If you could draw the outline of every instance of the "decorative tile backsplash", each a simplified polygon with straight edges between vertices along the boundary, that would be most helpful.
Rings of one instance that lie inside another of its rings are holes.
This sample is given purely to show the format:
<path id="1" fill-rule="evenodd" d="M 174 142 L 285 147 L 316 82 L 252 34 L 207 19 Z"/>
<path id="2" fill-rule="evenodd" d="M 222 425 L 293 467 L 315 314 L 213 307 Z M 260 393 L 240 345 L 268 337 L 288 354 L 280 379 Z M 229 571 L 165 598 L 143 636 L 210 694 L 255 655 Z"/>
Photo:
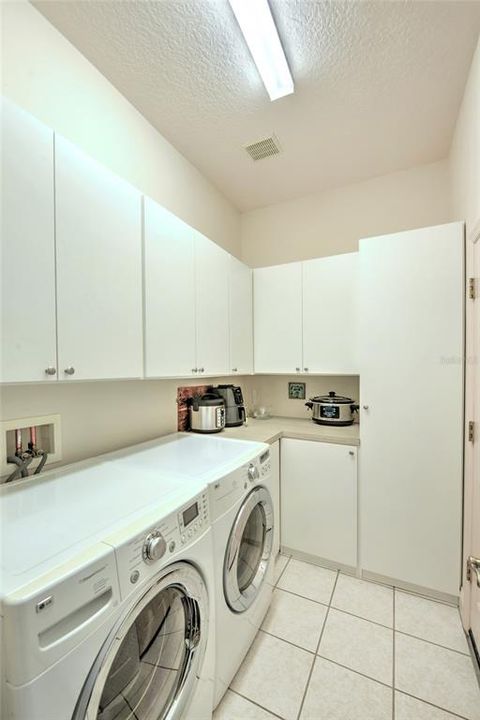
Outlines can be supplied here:
<path id="1" fill-rule="evenodd" d="M 177 427 L 178 431 L 182 432 L 190 430 L 189 414 L 188 400 L 196 395 L 203 395 L 211 389 L 212 385 L 197 385 L 195 386 L 183 386 L 177 388 Z"/>

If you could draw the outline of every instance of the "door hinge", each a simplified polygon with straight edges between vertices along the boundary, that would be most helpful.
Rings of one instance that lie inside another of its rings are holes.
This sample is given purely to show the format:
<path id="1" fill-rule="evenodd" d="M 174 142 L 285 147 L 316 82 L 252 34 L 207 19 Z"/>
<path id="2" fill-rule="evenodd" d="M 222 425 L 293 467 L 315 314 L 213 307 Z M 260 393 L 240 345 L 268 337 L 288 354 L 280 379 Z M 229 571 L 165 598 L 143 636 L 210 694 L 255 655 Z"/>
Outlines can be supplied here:
<path id="1" fill-rule="evenodd" d="M 478 587 L 480 588 L 480 559 L 472 556 L 467 557 L 466 570 L 466 578 L 468 582 L 472 582 L 473 577 L 473 573 L 475 573 L 476 581 Z"/>
<path id="2" fill-rule="evenodd" d="M 468 295 L 469 299 L 474 300 L 476 299 L 476 278 L 472 277 L 470 277 L 468 283 Z"/>
<path id="3" fill-rule="evenodd" d="M 472 443 L 474 442 L 475 438 L 475 422 L 473 421 L 469 421 L 468 424 L 468 441 Z"/>

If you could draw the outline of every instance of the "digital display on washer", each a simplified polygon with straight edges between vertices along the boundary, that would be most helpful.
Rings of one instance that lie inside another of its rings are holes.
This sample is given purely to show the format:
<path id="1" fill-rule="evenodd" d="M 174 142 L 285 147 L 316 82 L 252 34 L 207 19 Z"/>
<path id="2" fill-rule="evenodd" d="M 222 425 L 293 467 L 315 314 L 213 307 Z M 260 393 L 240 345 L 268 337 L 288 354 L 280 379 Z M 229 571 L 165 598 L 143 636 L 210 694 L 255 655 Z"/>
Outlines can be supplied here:
<path id="1" fill-rule="evenodd" d="M 183 523 L 184 527 L 188 526 L 199 514 L 198 502 L 196 502 L 188 508 L 182 513 Z"/>
<path id="2" fill-rule="evenodd" d="M 260 457 L 260 463 L 262 464 L 269 458 L 270 454 L 269 450 L 266 450 Z"/>

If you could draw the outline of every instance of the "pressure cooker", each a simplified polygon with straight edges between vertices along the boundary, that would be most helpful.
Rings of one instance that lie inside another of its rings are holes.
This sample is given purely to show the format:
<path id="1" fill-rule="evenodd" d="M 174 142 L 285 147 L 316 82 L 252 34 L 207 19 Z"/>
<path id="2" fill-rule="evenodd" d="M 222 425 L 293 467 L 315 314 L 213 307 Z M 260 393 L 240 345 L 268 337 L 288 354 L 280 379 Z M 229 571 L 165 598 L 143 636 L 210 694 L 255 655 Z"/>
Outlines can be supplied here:
<path id="1" fill-rule="evenodd" d="M 358 413 L 359 406 L 353 399 L 337 395 L 334 391 L 330 391 L 328 395 L 312 397 L 305 405 L 312 410 L 312 418 L 314 422 L 324 425 L 343 426 L 347 426 L 353 424 L 356 411 Z"/>
<path id="2" fill-rule="evenodd" d="M 195 432 L 202 433 L 213 433 L 222 431 L 225 426 L 225 405 L 224 398 L 215 392 L 208 392 L 202 395 L 196 395 L 189 400 L 190 429 Z"/>

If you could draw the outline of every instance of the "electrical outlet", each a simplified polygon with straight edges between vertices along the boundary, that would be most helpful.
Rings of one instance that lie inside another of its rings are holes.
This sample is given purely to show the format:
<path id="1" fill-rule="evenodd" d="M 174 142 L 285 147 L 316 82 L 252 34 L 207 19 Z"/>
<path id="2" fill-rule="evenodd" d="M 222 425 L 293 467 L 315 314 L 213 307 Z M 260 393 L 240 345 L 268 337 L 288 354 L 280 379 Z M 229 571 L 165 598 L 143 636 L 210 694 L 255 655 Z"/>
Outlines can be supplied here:
<path id="1" fill-rule="evenodd" d="M 38 449 L 41 449 L 48 453 L 46 465 L 58 462 L 62 459 L 61 432 L 61 419 L 59 414 L 51 415 L 22 418 L 4 421 L 0 423 L 0 475 L 5 476 L 13 472 L 15 466 L 7 462 L 7 456 L 15 455 L 15 433 L 19 428 L 22 432 L 22 438 L 23 450 L 27 449 L 30 438 L 29 429 L 35 426 L 37 439 L 36 444 Z M 29 466 L 30 475 L 40 462 L 40 458 L 35 458 Z"/>

